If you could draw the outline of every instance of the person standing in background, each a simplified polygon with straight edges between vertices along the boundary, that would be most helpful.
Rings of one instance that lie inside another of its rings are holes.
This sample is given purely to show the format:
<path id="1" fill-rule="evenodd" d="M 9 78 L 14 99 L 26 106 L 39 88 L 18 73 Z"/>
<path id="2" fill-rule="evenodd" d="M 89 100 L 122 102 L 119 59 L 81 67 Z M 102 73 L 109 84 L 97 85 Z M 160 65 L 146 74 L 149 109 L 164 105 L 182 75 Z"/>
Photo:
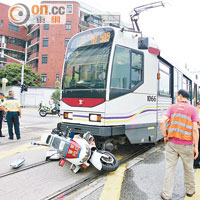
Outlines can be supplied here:
<path id="1" fill-rule="evenodd" d="M 197 109 L 199 120 L 198 125 L 199 135 L 200 133 L 200 102 L 198 102 L 196 107 Z M 200 154 L 199 154 L 198 158 L 195 160 L 194 161 L 194 168 L 200 168 Z M 198 148 L 199 152 L 200 152 L 200 146 L 199 146 L 198 145 L 199 150 Z M 199 138 L 199 145 L 200 145 L 200 137 Z"/>
<path id="2" fill-rule="evenodd" d="M 4 137 L 6 136 L 2 134 L 2 124 L 4 112 L 4 107 L 2 106 L 2 102 L 4 98 L 4 95 L 1 91 L 0 94 L 0 137 Z"/>
<path id="3" fill-rule="evenodd" d="M 13 140 L 13 124 L 14 126 L 15 132 L 17 140 L 21 139 L 20 132 L 19 116 L 21 119 L 21 109 L 20 104 L 18 100 L 14 98 L 14 93 L 13 91 L 9 91 L 9 99 L 5 102 L 2 104 L 5 108 L 5 110 L 7 114 L 6 119 L 7 117 L 7 122 L 8 126 L 9 138 L 7 139 Z"/>

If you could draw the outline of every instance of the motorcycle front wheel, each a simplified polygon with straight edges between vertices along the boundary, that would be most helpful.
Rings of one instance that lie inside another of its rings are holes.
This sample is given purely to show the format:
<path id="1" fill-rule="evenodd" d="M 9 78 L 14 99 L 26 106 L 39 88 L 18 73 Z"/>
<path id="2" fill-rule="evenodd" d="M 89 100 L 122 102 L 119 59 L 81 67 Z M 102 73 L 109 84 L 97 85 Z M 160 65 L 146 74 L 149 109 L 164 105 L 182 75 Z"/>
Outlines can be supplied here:
<path id="1" fill-rule="evenodd" d="M 107 151 L 102 150 L 98 150 L 99 153 L 103 154 L 100 160 L 101 160 L 102 166 L 102 170 L 105 171 L 111 172 L 116 170 L 118 168 L 119 164 L 117 158 L 111 153 Z"/>
<path id="2" fill-rule="evenodd" d="M 39 113 L 41 117 L 45 117 L 47 114 L 47 112 L 43 110 L 40 110 Z"/>

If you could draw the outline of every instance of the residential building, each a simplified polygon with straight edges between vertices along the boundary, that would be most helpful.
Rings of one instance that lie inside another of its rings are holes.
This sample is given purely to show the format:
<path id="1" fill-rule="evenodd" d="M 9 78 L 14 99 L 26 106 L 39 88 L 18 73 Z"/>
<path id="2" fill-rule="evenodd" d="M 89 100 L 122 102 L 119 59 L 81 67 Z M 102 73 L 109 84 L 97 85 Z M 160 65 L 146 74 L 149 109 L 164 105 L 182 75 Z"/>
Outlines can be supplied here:
<path id="1" fill-rule="evenodd" d="M 24 60 L 25 58 L 25 49 L 27 38 L 27 28 L 24 26 L 18 26 L 14 24 L 11 23 L 8 18 L 8 11 L 10 6 L 0 3 L 0 54 L 0 64 L 6 64 L 4 63 L 14 62 L 13 60 L 9 58 L 3 57 L 2 53 L 4 53 L 10 56 L 20 60 Z"/>
<path id="2" fill-rule="evenodd" d="M 120 15 L 114 14 L 107 14 L 100 11 L 80 1 L 61 1 L 63 0 L 55 1 L 50 0 L 48 1 L 41 1 L 42 4 L 66 4 L 66 24 L 38 24 L 18 27 L 19 38 L 15 32 L 13 36 L 11 33 L 15 30 L 9 30 L 8 25 L 9 27 L 8 12 L 9 6 L 3 4 L 1 5 L 7 8 L 3 11 L 3 16 L 0 14 L 0 23 L 2 19 L 3 21 L 2 27 L 7 31 L 1 32 L 1 23 L 0 26 L 0 40 L 2 36 L 2 40 L 1 45 L 4 40 L 7 46 L 7 40 L 3 39 L 9 36 L 15 37 L 21 40 L 17 41 L 18 43 L 22 42 L 23 46 L 15 48 L 22 51 L 17 53 L 21 55 L 17 57 L 26 59 L 26 64 L 31 65 L 33 70 L 34 71 L 40 73 L 42 76 L 42 82 L 43 86 L 47 86 L 54 87 L 58 85 L 58 82 L 61 82 L 62 71 L 66 49 L 69 41 L 71 37 L 78 33 L 86 30 L 92 28 L 99 27 L 105 25 L 111 25 L 120 26 Z M 27 47 L 25 50 L 25 44 L 27 40 Z M 1 12 L 2 7 L 0 7 L 0 13 L 2 13 L 3 9 Z M 8 59 L 3 62 L 10 62 Z M 0 49 L 5 50 L 2 46 Z M 11 29 L 15 29 L 15 27 L 11 27 Z M 23 54 L 26 53 L 26 56 Z"/>

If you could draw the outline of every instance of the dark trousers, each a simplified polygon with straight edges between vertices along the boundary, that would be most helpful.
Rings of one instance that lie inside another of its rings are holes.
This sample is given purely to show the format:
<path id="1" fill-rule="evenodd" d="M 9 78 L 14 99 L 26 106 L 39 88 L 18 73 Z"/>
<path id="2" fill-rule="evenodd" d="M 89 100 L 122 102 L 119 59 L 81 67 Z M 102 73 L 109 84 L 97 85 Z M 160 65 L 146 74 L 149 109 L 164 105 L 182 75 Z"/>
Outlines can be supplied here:
<path id="1" fill-rule="evenodd" d="M 194 161 L 194 166 L 198 167 L 199 169 L 200 167 L 200 128 L 199 130 L 199 142 L 198 146 L 199 154 L 198 158 L 195 160 Z"/>
<path id="2" fill-rule="evenodd" d="M 3 113 L 4 112 L 0 111 L 0 136 L 2 136 L 2 125 L 3 117 Z"/>
<path id="3" fill-rule="evenodd" d="M 6 118 L 7 118 L 8 130 L 9 134 L 9 138 L 13 139 L 13 126 L 14 124 L 15 133 L 18 140 L 20 137 L 19 121 L 19 112 L 8 112 Z"/>

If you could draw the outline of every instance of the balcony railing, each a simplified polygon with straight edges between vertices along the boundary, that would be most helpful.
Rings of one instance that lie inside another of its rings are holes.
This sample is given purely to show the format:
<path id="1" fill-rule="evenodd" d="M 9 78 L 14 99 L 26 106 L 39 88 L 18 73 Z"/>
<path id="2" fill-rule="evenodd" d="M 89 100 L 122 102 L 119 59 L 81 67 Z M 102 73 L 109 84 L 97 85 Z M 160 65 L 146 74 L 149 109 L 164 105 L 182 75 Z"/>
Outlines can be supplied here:
<path id="1" fill-rule="evenodd" d="M 0 62 L 7 62 L 7 59 L 4 57 L 0 57 Z"/>
<path id="2" fill-rule="evenodd" d="M 89 23 L 85 21 L 80 20 L 80 23 L 79 24 L 86 27 L 89 27 Z"/>
<path id="3" fill-rule="evenodd" d="M 39 52 L 35 52 L 31 54 L 29 52 L 29 54 L 27 58 L 27 63 L 28 63 L 34 60 L 38 59 L 39 55 Z"/>

